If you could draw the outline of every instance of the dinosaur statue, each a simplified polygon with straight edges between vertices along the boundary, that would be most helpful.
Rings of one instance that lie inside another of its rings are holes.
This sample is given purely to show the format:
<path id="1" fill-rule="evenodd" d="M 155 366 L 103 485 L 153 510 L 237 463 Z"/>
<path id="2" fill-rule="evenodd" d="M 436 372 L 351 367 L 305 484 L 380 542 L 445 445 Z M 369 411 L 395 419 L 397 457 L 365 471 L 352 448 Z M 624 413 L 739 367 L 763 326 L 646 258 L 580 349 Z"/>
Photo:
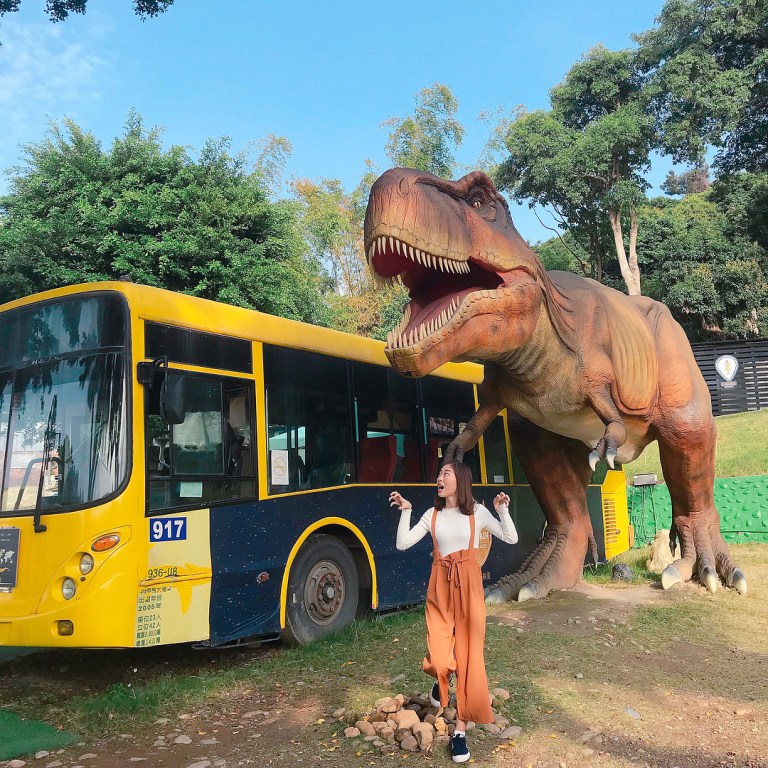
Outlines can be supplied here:
<path id="1" fill-rule="evenodd" d="M 385 352 L 393 369 L 406 376 L 422 377 L 446 362 L 480 358 L 486 368 L 476 413 L 445 453 L 446 458 L 462 459 L 502 409 L 508 408 L 510 439 L 547 521 L 544 538 L 517 573 L 503 578 L 490 593 L 489 600 L 542 598 L 552 589 L 572 587 L 580 578 L 587 553 L 596 559 L 596 547 L 586 503 L 586 488 L 598 460 L 632 462 L 654 439 L 658 441 L 662 466 L 673 504 L 672 540 L 680 540 L 682 555 L 661 574 L 664 589 L 696 575 L 710 592 L 716 591 L 720 577 L 742 595 L 748 584 L 721 536 L 713 489 L 716 433 L 709 394 L 684 333 L 665 306 L 644 296 L 628 296 L 594 281 L 566 272 L 548 271 L 515 229 L 506 202 L 485 174 L 475 171 L 454 182 L 412 169 L 394 168 L 383 174 L 372 186 L 365 219 L 365 245 L 369 267 L 377 281 L 401 279 L 411 296 L 400 325 L 389 336 Z"/>

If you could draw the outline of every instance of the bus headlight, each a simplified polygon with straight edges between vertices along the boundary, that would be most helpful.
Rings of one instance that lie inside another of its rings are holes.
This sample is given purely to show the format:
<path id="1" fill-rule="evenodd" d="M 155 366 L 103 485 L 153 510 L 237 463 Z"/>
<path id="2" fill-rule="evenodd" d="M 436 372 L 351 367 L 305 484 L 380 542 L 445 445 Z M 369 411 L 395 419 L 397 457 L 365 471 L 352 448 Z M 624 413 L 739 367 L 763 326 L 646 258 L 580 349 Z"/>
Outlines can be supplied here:
<path id="1" fill-rule="evenodd" d="M 75 595 L 77 587 L 76 582 L 71 578 L 68 577 L 63 580 L 62 585 L 62 594 L 65 600 L 71 600 Z"/>
<path id="2" fill-rule="evenodd" d="M 87 575 L 93 570 L 94 564 L 94 559 L 91 555 L 87 553 L 83 553 L 80 560 L 79 567 L 80 571 L 83 575 Z"/>

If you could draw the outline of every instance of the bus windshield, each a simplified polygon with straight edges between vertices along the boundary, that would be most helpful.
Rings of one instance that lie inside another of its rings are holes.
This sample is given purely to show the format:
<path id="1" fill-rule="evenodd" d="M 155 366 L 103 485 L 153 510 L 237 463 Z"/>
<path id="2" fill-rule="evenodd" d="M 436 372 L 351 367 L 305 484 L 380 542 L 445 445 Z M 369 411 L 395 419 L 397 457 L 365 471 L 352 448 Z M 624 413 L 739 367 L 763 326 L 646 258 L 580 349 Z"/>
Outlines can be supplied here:
<path id="1" fill-rule="evenodd" d="M 103 295 L 66 300 L 0 315 L 0 335 L 11 342 L 0 353 L 0 465 L 1 473 L 0 516 L 65 511 L 90 505 L 115 493 L 124 481 L 128 465 L 125 343 L 125 312 L 118 296 Z"/>

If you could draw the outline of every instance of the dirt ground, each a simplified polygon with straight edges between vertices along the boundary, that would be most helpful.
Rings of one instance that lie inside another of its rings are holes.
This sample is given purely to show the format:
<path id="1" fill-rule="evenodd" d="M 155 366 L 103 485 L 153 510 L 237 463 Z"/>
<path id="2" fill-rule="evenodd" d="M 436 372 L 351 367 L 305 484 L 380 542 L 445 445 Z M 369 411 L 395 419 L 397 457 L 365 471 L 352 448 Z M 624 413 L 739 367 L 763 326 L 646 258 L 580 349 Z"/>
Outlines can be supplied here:
<path id="1" fill-rule="evenodd" d="M 718 659 L 713 680 L 712 661 L 702 647 L 681 641 L 672 654 L 645 647 L 640 636 L 618 644 L 612 639 L 638 606 L 668 603 L 703 588 L 687 584 L 674 594 L 649 586 L 616 589 L 585 584 L 572 591 L 558 593 L 543 601 L 490 607 L 487 621 L 515 633 L 541 632 L 560 637 L 562 648 L 591 635 L 603 648 L 604 667 L 579 678 L 553 665 L 534 671 L 537 689 L 557 705 L 541 711 L 536 724 L 514 742 L 500 742 L 494 737 L 470 733 L 471 762 L 495 766 L 551 768 L 640 766 L 662 768 L 768 768 L 768 656 L 731 648 L 726 659 Z M 291 685 L 290 691 L 275 683 L 273 690 L 226 692 L 203 706 L 183 712 L 168 712 L 144 731 L 120 734 L 26 760 L 26 765 L 44 768 L 117 768 L 151 766 L 166 768 L 219 768 L 250 765 L 295 768 L 300 764 L 334 767 L 389 766 L 404 762 L 442 766 L 453 764 L 442 750 L 428 757 L 417 754 L 386 756 L 364 743 L 334 736 L 334 721 L 327 709 L 328 691 L 319 691 L 322 681 Z M 66 670 L 73 695 L 87 689 L 88 669 Z M 728 676 L 730 696 L 720 693 L 717 677 Z M 25 685 L 23 675 L 13 685 Z M 263 653 L 280 653 L 274 647 Z"/>

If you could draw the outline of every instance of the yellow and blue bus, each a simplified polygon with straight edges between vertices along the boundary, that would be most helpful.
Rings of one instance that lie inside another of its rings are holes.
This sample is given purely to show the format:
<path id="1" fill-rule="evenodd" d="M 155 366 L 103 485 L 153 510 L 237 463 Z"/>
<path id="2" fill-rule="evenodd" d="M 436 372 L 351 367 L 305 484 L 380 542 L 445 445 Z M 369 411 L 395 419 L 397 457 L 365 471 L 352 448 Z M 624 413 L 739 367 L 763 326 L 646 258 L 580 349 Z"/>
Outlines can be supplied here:
<path id="1" fill-rule="evenodd" d="M 441 453 L 475 412 L 482 367 L 471 363 L 448 364 L 421 380 L 402 378 L 388 367 L 383 343 L 219 303 L 126 282 L 104 282 L 58 289 L 0 306 L 0 646 L 141 647 L 180 642 L 216 646 L 277 638 L 285 632 L 301 643 L 331 633 L 364 611 L 390 609 L 422 601 L 430 569 L 429 541 L 402 553 L 395 549 L 396 514 L 386 504 L 391 487 L 406 488 L 417 509 L 430 507 Z M 544 518 L 511 453 L 503 413 L 465 460 L 473 468 L 477 497 L 488 505 L 500 489 L 510 494 L 521 541 L 514 547 L 482 544 L 483 577 L 489 584 L 518 567 L 541 535 Z M 611 557 L 629 546 L 629 527 L 623 471 L 609 471 L 587 490 L 590 511 L 602 557 Z"/>

